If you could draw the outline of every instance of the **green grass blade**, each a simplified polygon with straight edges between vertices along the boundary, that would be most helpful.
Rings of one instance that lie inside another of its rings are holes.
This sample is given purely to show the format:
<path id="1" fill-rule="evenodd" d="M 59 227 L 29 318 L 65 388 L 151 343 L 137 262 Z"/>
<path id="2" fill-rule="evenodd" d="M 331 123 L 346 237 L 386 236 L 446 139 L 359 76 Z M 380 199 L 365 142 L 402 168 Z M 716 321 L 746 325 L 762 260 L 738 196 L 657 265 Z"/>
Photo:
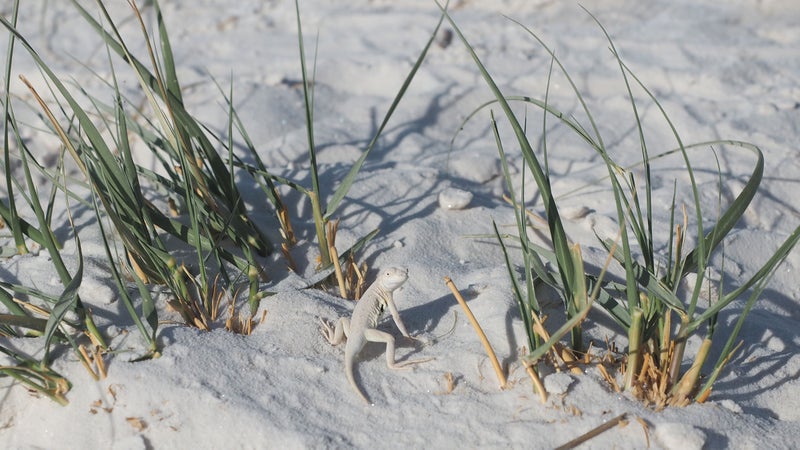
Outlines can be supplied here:
<path id="1" fill-rule="evenodd" d="M 727 294 L 704 312 L 698 315 L 689 323 L 688 328 L 689 331 L 695 330 L 712 317 L 717 314 L 725 307 L 753 286 L 757 286 L 763 283 L 764 279 L 769 278 L 777 267 L 788 255 L 793 250 L 800 240 L 800 226 L 798 226 L 783 243 L 754 275 L 750 279 L 735 290 Z"/>
<path id="2" fill-rule="evenodd" d="M 71 277 L 64 290 L 57 302 L 51 309 L 44 332 L 44 355 L 42 361 L 44 366 L 48 366 L 50 361 L 49 357 L 52 340 L 65 315 L 70 311 L 77 311 L 80 301 L 78 295 L 78 289 L 82 283 L 83 269 L 83 257 L 79 237 L 75 235 L 76 246 L 78 253 L 78 267 L 75 274 Z"/>
<path id="3" fill-rule="evenodd" d="M 755 195 L 763 177 L 764 163 L 763 153 L 758 147 L 744 142 L 725 141 L 734 145 L 740 145 L 753 151 L 757 157 L 752 173 L 743 189 L 718 220 L 713 229 L 706 234 L 702 246 L 698 245 L 697 249 L 690 252 L 685 259 L 683 273 L 697 270 L 704 260 L 701 253 L 702 249 L 714 250 L 722 240 L 733 228 L 745 212 Z"/>
<path id="4" fill-rule="evenodd" d="M 549 183 L 549 178 L 545 175 L 519 122 L 502 93 L 468 41 L 452 18 L 447 14 L 446 10 L 442 9 L 443 13 L 457 35 L 466 48 L 484 80 L 496 98 L 513 130 L 523 155 L 530 169 L 539 188 L 545 209 L 547 219 L 550 229 L 550 234 L 559 268 L 559 274 L 566 288 L 565 291 L 570 295 L 571 290 L 568 288 L 574 279 L 574 266 L 568 242 Z"/>
<path id="5" fill-rule="evenodd" d="M 10 110 L 11 106 L 10 101 L 10 82 L 14 49 L 15 45 L 15 37 L 13 33 L 9 33 L 5 70 L 3 103 L 4 113 L 4 170 L 6 181 L 6 186 L 8 197 L 8 203 L 7 214 L 3 214 L 12 232 L 18 253 L 27 253 L 21 221 L 16 206 L 13 185 L 12 167 L 10 163 L 10 133 L 17 128 L 12 123 Z M 19 0 L 15 0 L 11 15 L 11 24 L 15 27 L 17 23 L 19 6 Z"/>
<path id="6" fill-rule="evenodd" d="M 64 395 L 71 389 L 71 383 L 65 378 L 50 368 L 44 367 L 38 362 L 30 358 L 18 354 L 0 345 L 0 351 L 17 361 L 17 365 L 13 366 L 0 366 L 0 376 L 8 376 L 15 379 L 27 387 L 44 395 L 54 401 L 63 406 L 67 405 L 69 402 Z"/>
<path id="7" fill-rule="evenodd" d="M 492 220 L 493 227 L 497 240 L 500 245 L 504 258 L 515 298 L 517 302 L 524 328 L 528 341 L 529 348 L 533 349 L 537 347 L 536 337 L 532 324 L 532 319 L 529 304 L 525 299 L 513 268 L 509 253 L 497 227 L 496 223 Z"/>
<path id="8" fill-rule="evenodd" d="M 153 352 L 156 348 L 155 336 L 158 328 L 157 314 L 152 297 L 147 290 L 139 290 L 142 294 L 142 314 L 150 327 L 151 331 L 147 330 L 135 308 L 122 276 L 117 267 L 119 259 L 112 254 L 110 245 L 107 238 L 107 233 L 103 224 L 100 208 L 95 196 L 93 196 L 93 202 L 95 215 L 109 266 L 111 276 L 117 287 L 118 294 L 129 315 L 138 329 L 143 338 Z M 138 285 L 142 284 L 138 276 L 135 273 L 133 276 Z"/>
<path id="9" fill-rule="evenodd" d="M 296 18 L 299 50 L 300 56 L 301 73 L 303 88 L 304 109 L 305 115 L 307 139 L 308 139 L 310 168 L 311 174 L 312 190 L 317 196 L 321 195 L 317 170 L 315 141 L 314 137 L 312 97 L 313 93 L 313 80 L 309 79 L 306 63 L 305 47 L 302 29 L 299 0 L 295 0 Z"/>
<path id="10" fill-rule="evenodd" d="M 0 287 L 0 301 L 7 310 L 11 313 L 15 315 L 24 316 L 28 315 L 22 307 L 14 301 L 13 296 L 4 289 Z"/>
<path id="11" fill-rule="evenodd" d="M 652 200 L 651 172 L 650 159 L 641 119 L 625 67 L 613 41 L 607 30 L 597 18 L 583 6 L 581 7 L 595 22 L 604 34 L 611 50 L 618 64 L 626 89 L 635 121 L 638 134 L 644 169 L 645 217 L 642 216 L 635 184 L 631 181 L 631 188 L 635 205 L 636 219 L 631 216 L 631 222 L 635 224 L 637 230 L 635 234 L 648 269 L 654 271 Z"/>
<path id="12" fill-rule="evenodd" d="M 152 4 L 155 10 L 159 35 L 159 40 L 162 50 L 161 54 L 163 59 L 163 70 L 166 83 L 166 89 L 179 103 L 183 104 L 181 89 L 177 75 L 173 54 L 163 15 L 158 0 L 153 0 Z M 136 8 L 135 3 L 132 3 L 132 7 Z"/>
<path id="13" fill-rule="evenodd" d="M 602 157 L 607 167 L 611 184 L 613 189 L 619 224 L 625 224 L 629 213 L 630 209 L 623 205 L 624 195 L 616 175 L 619 171 L 619 167 L 610 157 L 606 151 L 600 132 L 584 98 L 574 81 L 553 50 L 549 48 L 539 36 L 527 27 L 517 21 L 509 19 L 518 25 L 537 41 L 559 67 L 570 85 L 589 121 L 595 138 L 589 140 L 595 143 L 594 148 Z M 621 225 L 621 241 L 624 258 L 623 265 L 625 269 L 627 286 L 626 292 L 629 308 L 636 308 L 639 300 L 637 291 L 636 280 L 632 278 L 631 267 L 634 260 L 630 246 L 627 227 Z M 562 252 L 566 253 L 569 245 L 565 243 Z"/>
<path id="14" fill-rule="evenodd" d="M 422 51 L 417 58 L 412 68 L 406 77 L 400 89 L 396 95 L 375 134 L 360 157 L 356 160 L 347 174 L 342 180 L 340 184 L 328 202 L 324 216 L 327 219 L 333 215 L 348 192 L 369 154 L 377 144 L 378 140 L 415 76 L 426 57 L 428 51 L 436 37 L 446 14 L 444 12 Z"/>

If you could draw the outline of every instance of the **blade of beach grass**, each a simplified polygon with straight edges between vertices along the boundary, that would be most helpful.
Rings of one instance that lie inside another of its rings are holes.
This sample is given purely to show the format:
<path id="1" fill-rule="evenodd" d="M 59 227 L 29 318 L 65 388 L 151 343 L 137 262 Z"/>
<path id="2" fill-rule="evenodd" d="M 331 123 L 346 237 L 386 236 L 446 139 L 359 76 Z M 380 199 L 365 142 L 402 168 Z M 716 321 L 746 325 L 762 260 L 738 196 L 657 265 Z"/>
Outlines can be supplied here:
<path id="1" fill-rule="evenodd" d="M 16 361 L 16 366 L 0 366 L 0 376 L 10 376 L 34 391 L 39 392 L 62 406 L 66 406 L 69 402 L 65 396 L 72 386 L 68 380 L 48 367 L 44 367 L 37 361 L 0 346 L 0 351 Z"/>
<path id="2" fill-rule="evenodd" d="M 38 196 L 37 187 L 33 180 L 26 157 L 27 152 L 23 149 L 20 153 L 24 173 L 30 199 L 29 203 L 33 210 L 38 222 L 47 229 L 42 233 L 43 243 L 49 254 L 54 267 L 65 287 L 65 293 L 53 307 L 50 314 L 45 332 L 45 356 L 42 363 L 47 364 L 47 358 L 49 354 L 49 348 L 55 327 L 59 326 L 65 314 L 69 311 L 76 313 L 84 321 L 85 331 L 93 336 L 102 347 L 106 347 L 104 340 L 94 325 L 91 315 L 87 314 L 77 293 L 77 288 L 80 284 L 80 275 L 71 276 L 60 253 L 60 246 L 52 231 L 47 225 L 49 223 Z M 29 88 L 47 116 L 53 121 L 53 125 L 57 127 L 57 123 L 44 102 L 27 80 L 23 76 L 22 80 Z M 75 235 L 79 258 L 79 275 L 82 271 L 82 258 L 79 237 Z M 67 203 L 67 211 L 69 216 L 69 207 Z"/>
<path id="3" fill-rule="evenodd" d="M 493 229 L 502 250 L 516 300 L 518 304 L 525 332 L 528 338 L 529 349 L 535 348 L 540 344 L 539 337 L 534 331 L 532 320 L 534 314 L 538 316 L 540 310 L 532 280 L 533 274 L 531 266 L 537 262 L 541 266 L 541 262 L 536 254 L 530 250 L 528 243 L 524 206 L 518 207 L 511 180 L 506 157 L 494 117 L 490 111 L 491 125 L 496 144 L 501 161 L 501 165 L 514 212 L 525 269 L 525 279 L 527 291 L 527 298 L 524 297 L 518 282 L 506 247 L 500 235 L 496 223 L 492 220 Z M 524 179 L 522 185 L 524 190 Z"/>
<path id="4" fill-rule="evenodd" d="M 515 102 L 519 102 L 528 103 L 536 106 L 545 111 L 567 126 L 593 148 L 596 148 L 599 144 L 593 139 L 588 131 L 573 117 L 561 111 L 552 105 L 547 103 L 546 100 L 541 100 L 528 96 L 506 96 L 505 99 L 508 103 Z M 460 125 L 450 142 L 451 152 L 456 138 L 465 127 L 479 112 L 488 107 L 500 103 L 498 99 L 495 98 L 482 103 L 473 110 L 462 120 Z"/>
<path id="5" fill-rule="evenodd" d="M 314 137 L 313 100 L 313 80 L 309 79 L 306 63 L 305 47 L 302 29 L 299 0 L 295 0 L 295 6 L 302 81 L 307 140 L 309 152 L 310 175 L 312 185 L 308 195 L 311 203 L 322 267 L 327 267 L 331 262 L 326 233 L 326 219 L 323 214 L 321 203 L 321 195 L 316 158 L 316 149 Z"/>
<path id="6" fill-rule="evenodd" d="M 754 287 L 725 343 L 716 362 L 702 387 L 696 393 L 694 400 L 701 403 L 708 397 L 715 381 L 738 348 L 742 345 L 741 341 L 737 344 L 738 335 L 746 318 L 772 278 L 781 262 L 788 256 L 788 252 L 795 246 L 800 236 L 800 226 L 795 231 L 767 263 L 762 268 L 756 275 L 757 280 Z M 730 295 L 725 297 L 733 299 L 739 297 Z"/>
<path id="7" fill-rule="evenodd" d="M 649 154 L 641 119 L 628 76 L 621 58 L 609 33 L 596 17 L 584 7 L 580 6 L 595 22 L 605 35 L 609 47 L 617 62 L 624 82 L 636 125 L 642 157 L 641 161 L 644 171 L 645 217 L 642 216 L 638 192 L 635 185 L 635 181 L 631 173 L 628 186 L 632 194 L 635 216 L 629 212 L 631 226 L 634 227 L 634 233 L 645 261 L 645 266 L 650 272 L 655 273 L 655 261 L 653 236 L 651 167 Z"/>
<path id="8" fill-rule="evenodd" d="M 541 47 L 547 52 L 560 69 L 570 86 L 588 119 L 594 136 L 589 142 L 602 158 L 607 168 L 614 195 L 619 224 L 626 223 L 626 208 L 623 204 L 624 195 L 616 175 L 621 173 L 618 166 L 607 153 L 603 140 L 595 120 L 583 96 L 571 76 L 553 50 L 534 32 L 518 21 L 508 18 L 519 26 L 538 42 Z M 632 252 L 630 246 L 627 227 L 621 227 L 622 233 L 622 252 L 624 256 L 624 265 L 626 276 L 626 292 L 628 307 L 632 309 L 638 306 L 638 297 L 635 278 L 634 280 L 630 269 L 633 262 Z M 555 203 L 555 199 L 551 200 Z"/>
<path id="9" fill-rule="evenodd" d="M 525 299 L 513 268 L 509 253 L 497 227 L 496 223 L 492 220 L 493 228 L 504 257 L 505 263 L 512 285 L 513 293 L 520 311 L 520 316 L 523 322 L 524 329 L 528 340 L 528 345 L 530 349 L 537 348 L 539 345 L 536 333 L 534 332 L 531 313 L 529 304 Z"/>
<path id="10" fill-rule="evenodd" d="M 50 349 L 54 335 L 60 325 L 62 320 L 67 313 L 79 309 L 80 301 L 78 294 L 78 289 L 82 283 L 83 271 L 83 259 L 80 241 L 76 233 L 75 237 L 78 260 L 78 266 L 75 273 L 68 282 L 63 292 L 56 303 L 53 307 L 48 318 L 44 333 L 44 355 L 42 359 L 42 365 L 46 368 L 50 363 Z"/>
<path id="11" fill-rule="evenodd" d="M 304 108 L 306 123 L 306 131 L 309 149 L 309 159 L 312 185 L 310 189 L 302 189 L 310 199 L 321 259 L 320 269 L 324 270 L 331 265 L 329 247 L 326 234 L 326 223 L 332 217 L 347 194 L 370 153 L 377 144 L 378 140 L 400 102 L 426 56 L 428 51 L 435 39 L 444 18 L 443 14 L 426 44 L 393 100 L 384 118 L 370 142 L 331 195 L 323 210 L 323 204 L 324 196 L 319 181 L 313 125 L 313 78 L 309 76 L 308 70 L 306 66 L 305 45 L 303 37 L 299 2 L 295 0 L 295 8 L 303 88 Z"/>
<path id="12" fill-rule="evenodd" d="M 693 168 L 682 140 L 668 115 L 658 100 L 644 84 L 622 61 L 613 45 L 612 51 L 624 75 L 626 71 L 646 93 L 660 111 L 662 117 L 669 127 L 677 143 L 683 158 L 692 191 L 695 219 L 697 223 L 697 236 L 703 236 L 703 215 L 700 203 L 700 198 Z M 713 248 L 705 239 L 699 239 L 696 250 L 691 253 L 695 256 L 691 261 L 696 269 L 701 273 L 705 270 L 707 261 Z M 697 283 L 688 306 L 687 314 L 691 317 L 695 309 L 701 283 Z M 711 240 L 716 236 L 721 239 L 726 233 L 721 233 L 716 227 L 712 232 Z M 610 37 L 607 32 L 594 16 L 592 16 L 610 41 Z M 676 354 L 680 357 L 683 347 L 679 346 Z M 685 336 L 679 336 L 679 342 L 685 342 Z M 691 267 L 691 264 L 684 264 L 684 270 Z M 758 163 L 754 173 L 759 172 Z M 763 159 L 760 164 L 763 166 Z M 627 76 L 625 78 L 627 84 Z"/>
<path id="13" fill-rule="evenodd" d="M 157 117 L 167 142 L 157 146 L 166 150 L 173 149 L 173 158 L 180 159 L 179 152 L 186 154 L 184 161 L 188 165 L 183 168 L 182 173 L 191 178 L 193 185 L 206 195 L 200 196 L 214 224 L 230 222 L 230 228 L 222 231 L 240 247 L 251 246 L 261 255 L 267 255 L 272 249 L 270 242 L 248 218 L 238 190 L 230 178 L 229 169 L 204 132 L 202 127 L 184 107 L 180 99 L 175 97 L 167 85 L 173 82 L 171 90 L 177 88 L 177 81 L 165 82 L 166 77 L 157 71 L 155 75 L 131 54 L 103 4 L 98 2 L 99 8 L 113 33 L 108 32 L 86 9 L 73 0 L 73 4 L 87 22 L 101 37 L 109 49 L 121 56 L 134 71 L 153 111 Z M 140 14 L 136 14 L 149 49 L 148 54 L 153 67 L 157 70 L 160 65 L 149 43 L 149 36 Z M 174 57 L 170 53 L 162 55 L 163 65 L 174 66 Z M 195 162 L 202 159 L 202 167 Z M 160 98 L 164 106 L 157 101 L 156 97 Z"/>
<path id="14" fill-rule="evenodd" d="M 787 238 L 783 243 L 754 275 L 739 287 L 726 295 L 700 314 L 699 314 L 687 325 L 690 332 L 695 330 L 720 311 L 753 286 L 757 286 L 762 292 L 765 287 L 764 280 L 770 278 L 780 263 L 784 260 L 800 241 L 800 226 L 798 226 Z"/>
<path id="15" fill-rule="evenodd" d="M 394 98 L 375 134 L 367 146 L 358 159 L 354 162 L 346 176 L 342 180 L 328 202 L 324 216 L 328 220 L 338 208 L 341 202 L 347 194 L 357 175 L 363 166 L 368 156 L 377 144 L 380 137 L 419 69 L 424 61 L 431 46 L 435 40 L 439 30 L 446 16 L 447 2 L 442 10 L 443 12 L 429 39 L 423 48 Z"/>
<path id="16" fill-rule="evenodd" d="M 117 287 L 118 294 L 129 315 L 139 330 L 140 334 L 147 344 L 150 354 L 157 354 L 156 336 L 158 328 L 158 318 L 154 300 L 136 271 L 131 270 L 133 278 L 136 284 L 142 299 L 141 315 L 150 327 L 149 332 L 137 312 L 122 276 L 116 265 L 120 262 L 120 257 L 112 254 L 111 247 L 109 243 L 101 214 L 100 206 L 97 202 L 96 196 L 92 196 L 95 214 L 101 237 L 112 277 Z"/>
<path id="17" fill-rule="evenodd" d="M 14 300 L 12 295 L 4 289 L 0 287 L 0 303 L 13 315 L 23 317 L 28 317 L 27 312 L 18 304 Z M 4 323 L 1 320 L 0 323 Z"/>
<path id="18" fill-rule="evenodd" d="M 8 199 L 8 207 L 2 209 L 8 213 L 2 214 L 6 222 L 9 226 L 12 232 L 17 250 L 20 254 L 27 253 L 22 224 L 16 207 L 14 194 L 12 170 L 10 162 L 10 135 L 14 128 L 12 125 L 10 97 L 10 82 L 14 49 L 15 45 L 15 37 L 13 33 L 9 33 L 9 38 L 6 57 L 5 70 L 3 103 L 4 115 L 4 169 Z M 11 22 L 12 26 L 16 27 L 19 9 L 19 0 L 15 0 L 11 14 Z"/>
<path id="19" fill-rule="evenodd" d="M 183 104 L 183 100 L 180 86 L 168 33 L 167 32 L 165 21 L 158 1 L 147 2 L 154 7 L 156 15 L 158 32 L 159 34 L 159 42 L 161 45 L 162 64 L 166 91 L 179 102 L 178 103 Z M 141 22 L 141 15 L 134 0 L 130 2 Z"/>
<path id="20" fill-rule="evenodd" d="M 559 275 L 565 287 L 569 287 L 575 280 L 573 256 L 569 248 L 568 240 L 561 221 L 549 181 L 549 176 L 545 174 L 517 118 L 497 85 L 460 29 L 444 8 L 439 5 L 444 15 L 472 58 L 482 77 L 500 105 L 513 130 L 523 156 L 530 169 L 539 188 L 550 232 L 550 236 L 556 256 Z M 573 302 L 571 289 L 565 288 L 565 305 Z M 577 325 L 580 321 L 576 321 L 573 325 Z"/>

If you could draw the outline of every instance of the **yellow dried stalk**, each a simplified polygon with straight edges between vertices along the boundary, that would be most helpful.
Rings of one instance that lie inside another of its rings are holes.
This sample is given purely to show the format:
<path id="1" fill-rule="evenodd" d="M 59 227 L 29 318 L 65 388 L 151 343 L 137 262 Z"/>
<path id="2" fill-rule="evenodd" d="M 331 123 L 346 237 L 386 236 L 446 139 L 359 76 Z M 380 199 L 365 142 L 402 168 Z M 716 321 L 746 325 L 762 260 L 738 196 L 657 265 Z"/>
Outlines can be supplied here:
<path id="1" fill-rule="evenodd" d="M 78 348 L 80 356 L 80 360 L 85 369 L 87 370 L 95 381 L 97 381 L 100 379 L 98 374 L 92 369 L 91 364 L 91 359 L 82 343 Z"/>
<path id="2" fill-rule="evenodd" d="M 533 365 L 526 365 L 526 371 L 532 381 L 537 392 L 539 393 L 540 399 L 543 404 L 547 402 L 547 393 L 540 378 Z"/>
<path id="3" fill-rule="evenodd" d="M 335 239 L 338 228 L 339 220 L 338 218 L 337 220 L 327 223 L 327 238 L 329 249 L 330 258 L 334 266 L 335 273 L 338 284 L 340 296 L 346 299 L 347 297 L 347 292 L 345 280 L 342 271 L 341 265 L 340 265 L 338 252 L 335 247 Z"/>
<path id="4" fill-rule="evenodd" d="M 573 449 L 589 440 L 610 429 L 618 425 L 625 425 L 626 423 L 625 419 L 628 413 L 623 413 L 618 416 L 602 424 L 561 446 L 557 447 L 557 450 Z"/>
<path id="5" fill-rule="evenodd" d="M 493 349 L 486 336 L 469 307 L 452 280 L 448 277 L 445 277 L 445 283 L 451 291 L 461 307 L 465 312 L 468 318 L 479 337 L 492 363 L 500 384 L 500 388 L 504 389 L 507 383 L 506 377 Z"/>

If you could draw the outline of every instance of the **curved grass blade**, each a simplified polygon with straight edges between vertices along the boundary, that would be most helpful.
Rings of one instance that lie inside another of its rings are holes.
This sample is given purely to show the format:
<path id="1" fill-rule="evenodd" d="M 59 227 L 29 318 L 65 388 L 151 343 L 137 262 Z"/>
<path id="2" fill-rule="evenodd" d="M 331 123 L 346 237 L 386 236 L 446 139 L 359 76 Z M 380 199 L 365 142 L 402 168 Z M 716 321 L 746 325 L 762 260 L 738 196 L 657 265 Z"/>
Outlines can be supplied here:
<path id="1" fill-rule="evenodd" d="M 78 289 L 82 283 L 83 269 L 83 257 L 79 237 L 75 235 L 78 265 L 75 275 L 70 280 L 57 302 L 52 308 L 44 331 L 44 355 L 42 359 L 42 363 L 45 367 L 49 366 L 50 347 L 54 336 L 63 319 L 67 312 L 76 310 L 79 305 Z"/>
<path id="2" fill-rule="evenodd" d="M 446 15 L 446 4 L 443 9 L 443 13 L 430 37 L 409 73 L 406 77 L 400 89 L 396 95 L 371 141 L 359 158 L 355 161 L 347 175 L 345 176 L 327 204 L 324 216 L 326 219 L 330 218 L 337 209 L 348 192 L 367 157 L 376 145 L 382 133 L 407 90 L 416 74 L 423 62 L 430 48 L 436 37 Z"/>
<path id="3" fill-rule="evenodd" d="M 530 169 L 539 188 L 550 230 L 550 234 L 559 268 L 559 274 L 565 286 L 570 286 L 574 279 L 574 265 L 568 242 L 551 189 L 548 176 L 544 172 L 526 136 L 523 128 L 500 90 L 470 44 L 460 29 L 444 8 L 440 8 L 456 34 L 464 45 L 487 85 L 494 95 L 505 115 L 511 125 L 524 158 Z M 565 289 L 566 296 L 571 296 L 571 289 Z M 566 298 L 567 303 L 571 302 L 571 298 Z"/>

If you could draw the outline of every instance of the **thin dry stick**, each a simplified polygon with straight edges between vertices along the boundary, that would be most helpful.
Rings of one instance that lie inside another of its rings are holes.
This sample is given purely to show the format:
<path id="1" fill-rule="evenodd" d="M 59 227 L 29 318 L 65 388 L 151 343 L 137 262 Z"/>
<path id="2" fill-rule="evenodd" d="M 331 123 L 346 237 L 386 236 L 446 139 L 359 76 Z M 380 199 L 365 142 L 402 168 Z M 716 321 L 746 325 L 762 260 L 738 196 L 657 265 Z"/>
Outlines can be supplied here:
<path id="1" fill-rule="evenodd" d="M 444 278 L 446 284 L 466 314 L 472 325 L 479 337 L 492 363 L 500 383 L 500 388 L 504 389 L 506 385 L 506 378 L 502 368 L 486 336 L 470 309 L 453 282 L 448 276 Z"/>
<path id="2" fill-rule="evenodd" d="M 625 420 L 627 413 L 623 413 L 605 423 L 574 439 L 563 445 L 556 448 L 556 450 L 563 450 L 572 449 L 621 423 Z"/>

